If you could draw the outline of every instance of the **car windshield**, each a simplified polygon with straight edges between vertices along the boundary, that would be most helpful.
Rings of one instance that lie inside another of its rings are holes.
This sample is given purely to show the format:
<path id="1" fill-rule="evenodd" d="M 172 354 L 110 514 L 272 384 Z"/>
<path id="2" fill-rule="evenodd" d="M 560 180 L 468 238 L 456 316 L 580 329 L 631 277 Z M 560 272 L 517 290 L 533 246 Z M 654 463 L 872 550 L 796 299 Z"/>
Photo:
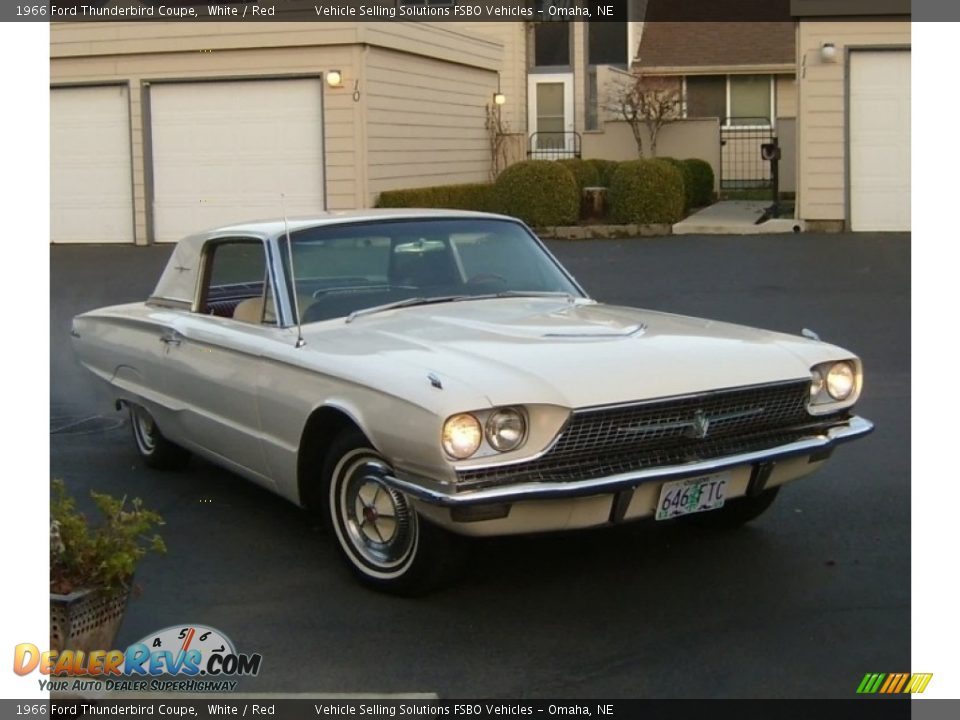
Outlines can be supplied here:
<path id="1" fill-rule="evenodd" d="M 386 221 L 316 227 L 291 233 L 297 300 L 303 324 L 356 315 L 391 306 L 403 306 L 501 296 L 562 294 L 582 298 L 582 292 L 522 225 L 507 220 L 479 219 L 427 219 Z M 287 266 L 287 243 L 281 238 L 283 261 Z"/>

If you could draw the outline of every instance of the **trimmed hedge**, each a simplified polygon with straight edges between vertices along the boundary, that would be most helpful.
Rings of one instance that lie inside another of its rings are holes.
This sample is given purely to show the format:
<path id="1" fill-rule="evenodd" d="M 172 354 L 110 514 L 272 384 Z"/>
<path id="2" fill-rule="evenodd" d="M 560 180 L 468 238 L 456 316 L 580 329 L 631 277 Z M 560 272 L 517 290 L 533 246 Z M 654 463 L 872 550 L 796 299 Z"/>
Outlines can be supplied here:
<path id="1" fill-rule="evenodd" d="M 688 191 L 691 199 L 689 203 L 690 207 L 698 207 L 710 204 L 714 198 L 714 188 L 715 176 L 711 165 L 702 159 L 692 158 L 681 161 L 687 172 L 686 176 L 692 189 Z"/>
<path id="2" fill-rule="evenodd" d="M 600 186 L 609 188 L 612 177 L 619 164 L 617 161 L 594 158 L 584 161 L 591 165 L 597 170 L 599 177 L 599 182 Z"/>
<path id="3" fill-rule="evenodd" d="M 577 182 L 578 187 L 581 191 L 586 187 L 595 187 L 600 185 L 600 175 L 596 167 L 589 163 L 579 158 L 569 158 L 556 161 L 571 172 Z"/>
<path id="4" fill-rule="evenodd" d="M 493 185 L 488 183 L 472 183 L 385 191 L 380 194 L 377 203 L 378 208 L 441 208 L 493 212 L 497 211 Z"/>
<path id="5" fill-rule="evenodd" d="M 685 197 L 683 178 L 680 171 L 664 160 L 641 160 L 622 162 L 614 173 L 608 195 L 611 217 L 615 222 L 643 224 L 660 223 L 672 224 L 680 221 L 684 214 Z"/>
<path id="6" fill-rule="evenodd" d="M 545 160 L 528 160 L 511 165 L 502 172 L 494 184 L 496 204 L 500 212 L 514 216 L 535 227 L 576 224 L 579 214 L 581 193 L 573 174 L 559 162 Z"/>
<path id="7" fill-rule="evenodd" d="M 691 171 L 688 166 L 681 161 L 671 157 L 665 157 L 661 158 L 655 158 L 652 160 L 665 162 L 680 172 L 684 186 L 684 199 L 685 197 L 684 209 L 685 215 L 688 210 L 693 207 L 694 195 L 694 179 Z"/>

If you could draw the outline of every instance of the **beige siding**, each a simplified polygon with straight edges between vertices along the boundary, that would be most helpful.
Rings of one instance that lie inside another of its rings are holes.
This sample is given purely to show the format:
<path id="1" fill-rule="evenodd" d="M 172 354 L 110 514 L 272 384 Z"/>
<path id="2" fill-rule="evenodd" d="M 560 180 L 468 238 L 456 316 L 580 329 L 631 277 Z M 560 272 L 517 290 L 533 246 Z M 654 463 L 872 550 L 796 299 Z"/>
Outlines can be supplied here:
<path id="1" fill-rule="evenodd" d="M 776 95 L 776 118 L 795 118 L 797 115 L 797 97 L 798 91 L 795 75 L 778 75 L 776 79 L 775 91 Z"/>
<path id="2" fill-rule="evenodd" d="M 500 69 L 503 55 L 503 45 L 499 39 L 479 34 L 461 23 L 435 22 L 360 22 L 360 42 L 375 46 L 462 64 L 494 71 Z"/>
<path id="3" fill-rule="evenodd" d="M 587 23 L 575 21 L 572 25 L 572 36 L 571 59 L 573 66 L 573 114 L 574 128 L 576 132 L 582 133 L 586 126 L 587 74 Z"/>
<path id="4" fill-rule="evenodd" d="M 201 23 L 175 22 L 53 22 L 51 26 L 51 58 L 67 57 L 177 52 L 249 48 L 285 47 L 349 44 L 358 42 L 359 24 L 346 22 L 286 23 L 205 22 Z"/>
<path id="5" fill-rule="evenodd" d="M 499 66 L 501 90 L 506 97 L 506 102 L 502 108 L 502 117 L 508 125 L 510 132 L 526 134 L 527 130 L 526 110 L 527 106 L 527 33 L 526 24 L 522 22 L 451 22 L 443 25 L 455 27 L 458 31 L 476 38 L 489 39 L 502 47 L 502 54 Z"/>
<path id="6" fill-rule="evenodd" d="M 849 46 L 875 46 L 910 45 L 910 21 L 803 21 L 799 23 L 798 44 L 799 97 L 798 120 L 798 205 L 799 217 L 806 220 L 845 220 L 845 49 Z M 820 59 L 820 47 L 827 42 L 833 43 L 837 50 L 837 62 L 825 63 Z"/>
<path id="7" fill-rule="evenodd" d="M 491 161 L 485 124 L 485 108 L 496 88 L 496 73 L 480 68 L 473 68 L 371 47 L 365 62 L 366 74 L 368 201 L 373 203 L 380 192 L 390 189 L 485 181 L 489 179 Z"/>
<path id="8" fill-rule="evenodd" d="M 267 48 L 368 44 L 493 69 L 499 67 L 502 55 L 501 43 L 494 38 L 481 36 L 453 27 L 462 23 L 395 22 L 213 22 L 193 23 L 171 22 L 123 22 L 51 23 L 51 57 L 132 54 L 164 52 Z"/>

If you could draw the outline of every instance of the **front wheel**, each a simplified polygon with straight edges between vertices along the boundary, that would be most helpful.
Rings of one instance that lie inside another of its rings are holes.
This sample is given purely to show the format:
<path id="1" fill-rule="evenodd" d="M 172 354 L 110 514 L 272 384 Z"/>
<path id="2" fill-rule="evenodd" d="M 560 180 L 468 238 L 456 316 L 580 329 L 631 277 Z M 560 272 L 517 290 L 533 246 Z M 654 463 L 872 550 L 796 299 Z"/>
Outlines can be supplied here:
<path id="1" fill-rule="evenodd" d="M 130 418 L 135 445 L 141 459 L 148 467 L 164 470 L 177 470 L 185 467 L 191 455 L 188 451 L 164 437 L 152 416 L 146 409 L 140 406 L 131 404 L 129 408 Z"/>
<path id="2" fill-rule="evenodd" d="M 323 469 L 325 507 L 323 514 L 324 523 L 335 538 L 341 556 L 355 575 L 367 586 L 392 594 L 414 596 L 433 590 L 451 579 L 459 567 L 462 541 L 420 518 L 405 495 L 390 487 L 384 480 L 392 471 L 383 457 L 372 448 L 364 436 L 356 431 L 347 431 L 334 440 Z"/>

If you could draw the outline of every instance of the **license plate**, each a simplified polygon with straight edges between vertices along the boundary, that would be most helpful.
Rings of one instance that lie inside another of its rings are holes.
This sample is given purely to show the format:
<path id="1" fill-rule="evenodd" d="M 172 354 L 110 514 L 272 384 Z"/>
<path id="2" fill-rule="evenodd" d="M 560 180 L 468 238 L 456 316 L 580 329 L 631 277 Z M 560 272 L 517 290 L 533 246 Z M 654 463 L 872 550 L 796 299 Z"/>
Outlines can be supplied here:
<path id="1" fill-rule="evenodd" d="M 725 473 L 710 476 L 693 478 L 665 483 L 662 487 L 657 507 L 656 520 L 665 520 L 689 514 L 718 509 L 724 506 L 726 486 L 731 476 Z"/>

